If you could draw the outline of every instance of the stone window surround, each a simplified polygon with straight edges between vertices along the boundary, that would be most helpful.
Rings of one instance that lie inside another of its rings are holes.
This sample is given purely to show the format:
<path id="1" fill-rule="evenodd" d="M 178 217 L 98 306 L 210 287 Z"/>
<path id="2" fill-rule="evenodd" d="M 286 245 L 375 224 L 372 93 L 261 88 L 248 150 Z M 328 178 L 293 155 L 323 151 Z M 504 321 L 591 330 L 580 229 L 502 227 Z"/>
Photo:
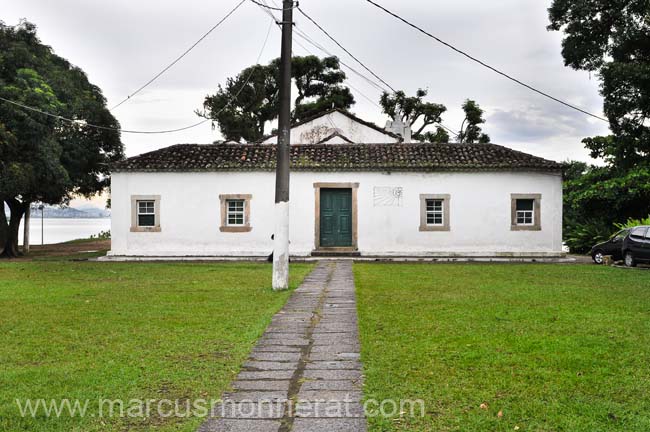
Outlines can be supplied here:
<path id="1" fill-rule="evenodd" d="M 338 251 L 345 252 L 358 250 L 358 193 L 359 183 L 345 182 L 340 183 L 332 182 L 317 182 L 313 184 L 315 192 L 315 250 Z M 328 248 L 320 246 L 320 191 L 322 188 L 327 189 L 351 189 L 352 197 L 352 247 L 340 247 Z"/>
<path id="2" fill-rule="evenodd" d="M 541 231 L 541 204 L 542 194 L 536 193 L 531 194 L 511 194 L 511 231 Z M 533 217 L 533 225 L 521 225 L 517 224 L 517 199 L 530 199 L 534 200 Z"/>
<path id="3" fill-rule="evenodd" d="M 233 233 L 243 233 L 252 231 L 252 227 L 250 225 L 250 203 L 252 199 L 252 194 L 219 194 L 220 203 L 221 223 L 220 232 Z M 227 223 L 227 200 L 244 200 L 244 225 L 240 226 L 229 226 Z"/>
<path id="4" fill-rule="evenodd" d="M 420 222 L 419 231 L 423 232 L 436 231 L 440 232 L 443 231 L 450 231 L 450 194 L 420 194 Z M 443 225 L 431 225 L 427 224 L 427 206 L 426 201 L 431 199 L 442 200 L 443 202 Z"/>
<path id="5" fill-rule="evenodd" d="M 131 195 L 131 225 L 130 232 L 161 232 L 160 209 L 161 195 Z M 154 201 L 155 211 L 155 226 L 138 226 L 138 201 Z"/>

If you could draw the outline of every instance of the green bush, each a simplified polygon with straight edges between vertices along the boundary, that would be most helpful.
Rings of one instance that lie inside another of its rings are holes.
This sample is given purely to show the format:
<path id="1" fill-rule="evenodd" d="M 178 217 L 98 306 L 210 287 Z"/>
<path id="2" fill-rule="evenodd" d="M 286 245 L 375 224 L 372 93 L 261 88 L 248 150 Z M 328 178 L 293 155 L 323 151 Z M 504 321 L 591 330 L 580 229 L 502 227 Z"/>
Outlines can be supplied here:
<path id="1" fill-rule="evenodd" d="M 108 231 L 101 231 L 96 235 L 91 235 L 90 238 L 92 240 L 106 240 L 111 239 L 111 234 L 110 230 L 106 230 Z"/>
<path id="2" fill-rule="evenodd" d="M 628 218 L 628 220 L 624 223 L 617 223 L 613 225 L 620 230 L 640 225 L 650 225 L 650 214 L 648 217 L 641 219 Z"/>
<path id="3" fill-rule="evenodd" d="M 592 220 L 584 223 L 567 223 L 564 230 L 565 242 L 571 252 L 582 254 L 590 252 L 592 246 L 609 238 L 612 234 L 612 228 L 601 221 Z"/>

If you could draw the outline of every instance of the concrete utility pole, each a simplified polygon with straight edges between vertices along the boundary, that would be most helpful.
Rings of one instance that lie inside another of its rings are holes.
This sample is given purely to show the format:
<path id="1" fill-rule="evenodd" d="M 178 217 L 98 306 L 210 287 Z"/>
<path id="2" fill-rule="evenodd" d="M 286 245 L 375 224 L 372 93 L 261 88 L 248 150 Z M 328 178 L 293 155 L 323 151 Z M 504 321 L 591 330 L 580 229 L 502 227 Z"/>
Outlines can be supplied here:
<path id="1" fill-rule="evenodd" d="M 275 223 L 272 285 L 274 290 L 281 290 L 288 289 L 289 271 L 289 217 L 290 153 L 291 71 L 292 49 L 293 11 L 294 2 L 290 0 L 283 0 L 283 7 L 281 60 L 280 69 L 279 113 L 277 156 L 275 202 Z"/>

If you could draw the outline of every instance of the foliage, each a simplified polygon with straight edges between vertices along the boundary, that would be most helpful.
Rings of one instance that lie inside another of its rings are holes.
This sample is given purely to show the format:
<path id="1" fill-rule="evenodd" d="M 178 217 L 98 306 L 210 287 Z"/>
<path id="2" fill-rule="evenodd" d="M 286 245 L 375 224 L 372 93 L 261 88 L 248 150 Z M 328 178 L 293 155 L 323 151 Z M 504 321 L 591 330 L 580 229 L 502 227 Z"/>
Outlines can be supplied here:
<path id="1" fill-rule="evenodd" d="M 255 65 L 243 70 L 234 78 L 228 78 L 225 86 L 219 86 L 215 94 L 206 96 L 203 106 L 204 110 L 196 114 L 215 121 L 225 139 L 237 142 L 241 141 L 252 142 L 262 138 L 269 123 L 279 116 L 279 77 L 280 59 L 275 59 L 267 65 Z M 347 76 L 340 69 L 339 60 L 335 57 L 320 59 L 316 56 L 296 57 L 292 58 L 292 77 L 298 91 L 292 116 L 292 121 L 299 121 L 325 111 L 335 108 L 347 110 L 355 103 L 354 98 L 349 89 L 342 84 Z"/>
<path id="2" fill-rule="evenodd" d="M 409 97 L 402 91 L 398 91 L 392 94 L 384 92 L 380 99 L 380 104 L 384 112 L 393 119 L 400 118 L 404 123 L 409 125 L 412 129 L 412 137 L 417 140 L 424 140 L 428 138 L 433 142 L 448 142 L 449 138 L 448 134 L 441 128 L 442 132 L 438 131 L 434 134 L 429 131 L 425 138 L 425 129 L 432 125 L 440 123 L 442 114 L 448 109 L 444 105 L 430 102 L 426 102 L 422 99 L 428 95 L 427 90 L 422 89 L 418 89 L 415 96 Z"/>
<path id="3" fill-rule="evenodd" d="M 2 373 L 0 392 L 0 431 L 93 432 L 146 431 L 169 432 L 195 432 L 204 419 L 190 416 L 185 418 L 156 416 L 155 404 L 151 416 L 133 417 L 99 415 L 99 399 L 123 400 L 126 409 L 131 399 L 178 400 L 183 407 L 186 400 L 218 399 L 234 378 L 254 343 L 292 292 L 273 292 L 270 286 L 271 267 L 263 264 L 235 263 L 209 265 L 184 263 L 81 263 L 60 261 L 0 263 L 0 317 Z M 87 414 L 83 416 L 20 416 L 15 398 L 71 399 L 89 400 Z M 291 287 L 295 288 L 313 266 L 302 264 L 291 264 Z"/>
<path id="4" fill-rule="evenodd" d="M 565 164 L 564 197 L 564 239 L 572 252 L 581 253 L 587 252 L 594 244 L 607 238 L 612 233 L 613 227 L 631 218 L 642 218 L 650 213 L 650 167 L 641 166 L 620 174 L 607 167 L 594 167 L 581 162 L 570 162 Z"/>
<path id="5" fill-rule="evenodd" d="M 633 218 L 629 218 L 626 222 L 622 223 L 618 223 L 614 225 L 620 230 L 631 228 L 641 225 L 650 225 L 650 215 L 649 215 L 645 218 L 637 219 Z"/>
<path id="6" fill-rule="evenodd" d="M 627 169 L 646 162 L 650 153 L 650 129 L 647 122 L 650 111 L 650 8 L 647 0 L 554 0 L 549 10 L 550 30 L 563 31 L 562 53 L 566 65 L 576 69 L 597 72 L 602 80 L 601 93 L 604 98 L 604 109 L 614 136 L 589 138 L 585 141 L 594 156 L 603 157 L 612 166 L 622 169 Z"/>
<path id="7" fill-rule="evenodd" d="M 60 57 L 38 39 L 35 26 L 27 21 L 13 27 L 0 23 L 0 96 L 42 110 L 77 120 L 77 123 L 71 124 L 0 101 L 0 201 L 5 201 L 11 210 L 11 218 L 8 225 L 2 219 L 5 242 L 0 245 L 0 251 L 9 256 L 17 254 L 18 227 L 24 213 L 30 202 L 39 201 L 50 204 L 66 203 L 73 195 L 91 196 L 108 186 L 109 164 L 123 157 L 123 146 L 118 132 L 112 130 L 91 128 L 85 125 L 89 123 L 116 129 L 119 124 L 106 107 L 106 101 L 99 88 L 91 84 L 82 70 Z"/>
<path id="8" fill-rule="evenodd" d="M 97 235 L 91 235 L 90 238 L 92 240 L 107 240 L 111 239 L 111 231 L 109 230 L 105 231 L 101 230 Z"/>
<path id="9" fill-rule="evenodd" d="M 484 112 L 474 100 L 467 99 L 462 106 L 462 108 L 465 114 L 458 137 L 459 143 L 490 143 L 490 136 L 482 132 L 482 128 L 478 125 L 485 123 L 485 119 L 483 117 Z"/>
<path id="10" fill-rule="evenodd" d="M 650 272 L 629 272 L 593 265 L 524 264 L 520 265 L 484 264 L 384 264 L 360 263 L 354 265 L 364 376 L 364 393 L 368 399 L 404 401 L 422 399 L 425 406 L 425 416 L 410 416 L 408 407 L 391 418 L 368 417 L 369 431 L 498 431 L 647 432 L 650 424 L 650 400 L 647 396 L 647 384 L 650 380 L 647 358 L 650 354 L 650 333 L 648 327 Z"/>
<path id="11" fill-rule="evenodd" d="M 601 93 L 604 99 L 604 110 L 610 125 L 611 135 L 584 138 L 583 142 L 593 158 L 600 158 L 606 163 L 606 167 L 588 167 L 581 178 L 572 178 L 565 182 L 565 231 L 565 235 L 571 238 L 579 236 L 572 221 L 594 221 L 601 224 L 603 230 L 632 218 L 641 218 L 650 213 L 650 129 L 647 124 L 650 111 L 650 9 L 647 0 L 554 0 L 549 10 L 550 30 L 563 32 L 562 53 L 566 65 L 576 69 L 596 72 L 601 80 Z"/>
<path id="12" fill-rule="evenodd" d="M 447 110 L 445 106 L 437 103 L 425 102 L 424 98 L 428 94 L 427 90 L 419 89 L 414 96 L 406 96 L 405 92 L 399 91 L 392 94 L 384 92 L 381 97 L 380 102 L 383 112 L 394 119 L 398 118 L 411 127 L 413 139 L 424 142 L 441 143 L 448 143 L 450 139 L 449 133 L 441 126 L 442 116 Z M 457 139 L 462 143 L 486 143 L 490 142 L 489 136 L 483 133 L 479 125 L 486 122 L 483 118 L 483 111 L 476 102 L 468 99 L 462 106 L 465 115 Z M 426 130 L 436 124 L 435 131 Z"/>

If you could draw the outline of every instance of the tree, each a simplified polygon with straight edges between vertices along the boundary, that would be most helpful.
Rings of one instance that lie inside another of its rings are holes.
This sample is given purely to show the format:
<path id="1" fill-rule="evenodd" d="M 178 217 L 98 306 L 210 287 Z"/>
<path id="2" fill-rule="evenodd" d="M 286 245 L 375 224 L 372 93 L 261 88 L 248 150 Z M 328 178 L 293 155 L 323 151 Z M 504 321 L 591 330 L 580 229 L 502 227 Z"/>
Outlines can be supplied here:
<path id="1" fill-rule="evenodd" d="M 392 119 L 399 118 L 412 129 L 412 137 L 417 140 L 435 142 L 448 142 L 449 137 L 443 129 L 439 127 L 435 133 L 425 131 L 429 126 L 440 123 L 442 114 L 446 111 L 446 107 L 441 104 L 426 102 L 422 99 L 428 95 L 427 90 L 422 89 L 418 89 L 415 96 L 407 97 L 404 91 L 398 91 L 391 94 L 384 92 L 380 99 L 380 104 L 385 114 L 389 115 Z"/>
<path id="2" fill-rule="evenodd" d="M 563 31 L 562 54 L 566 65 L 575 69 L 596 72 L 602 81 L 601 93 L 604 98 L 604 111 L 609 121 L 613 136 L 592 138 L 586 143 L 595 157 L 605 157 L 611 165 L 623 169 L 629 168 L 645 162 L 650 154 L 650 131 L 648 123 L 650 112 L 650 9 L 647 0 L 554 0 L 549 10 L 550 24 L 547 28 L 554 31 Z"/>
<path id="3" fill-rule="evenodd" d="M 458 137 L 459 143 L 490 143 L 490 137 L 484 133 L 479 125 L 485 123 L 483 116 L 484 112 L 474 100 L 467 99 L 462 106 L 462 108 L 465 114 Z"/>
<path id="4" fill-rule="evenodd" d="M 279 58 L 266 65 L 255 65 L 241 71 L 236 77 L 227 79 L 225 86 L 219 86 L 216 94 L 206 96 L 203 106 L 204 110 L 197 112 L 198 115 L 215 121 L 225 139 L 238 142 L 242 140 L 249 142 L 261 139 L 265 134 L 267 125 L 278 117 L 279 109 Z M 333 108 L 348 109 L 355 103 L 354 98 L 349 89 L 341 84 L 347 79 L 345 73 L 340 70 L 339 60 L 335 57 L 320 59 L 314 55 L 304 57 L 292 57 L 292 74 L 297 91 L 292 117 L 292 121 L 299 121 Z"/>
<path id="5" fill-rule="evenodd" d="M 83 71 L 55 54 L 51 48 L 41 43 L 36 34 L 36 26 L 25 21 L 14 27 L 0 23 L 0 96 L 13 101 L 78 121 L 72 124 L 4 102 L 0 102 L 0 201 L 7 204 L 10 210 L 9 222 L 4 219 L 4 207 L 0 219 L 0 251 L 5 256 L 16 256 L 18 252 L 18 229 L 26 209 L 35 201 L 51 204 L 67 203 L 74 195 L 90 196 L 104 189 L 108 184 L 109 164 L 123 158 L 123 148 L 118 131 L 90 128 L 87 123 L 118 129 L 119 124 L 106 107 L 106 101 L 99 89 L 90 83 Z"/>
<path id="6" fill-rule="evenodd" d="M 650 214 L 650 131 L 648 123 L 650 112 L 650 10 L 647 0 L 623 0 L 614 2 L 605 0 L 554 0 L 549 10 L 550 30 L 563 32 L 562 53 L 566 65 L 575 69 L 596 72 L 601 82 L 601 93 L 604 99 L 604 110 L 613 134 L 606 136 L 588 137 L 582 141 L 593 157 L 602 159 L 607 165 L 603 167 L 589 166 L 581 175 L 565 181 L 565 216 L 565 237 L 576 237 L 579 232 L 612 231 L 614 223 L 621 223 L 630 218 L 641 218 Z"/>

